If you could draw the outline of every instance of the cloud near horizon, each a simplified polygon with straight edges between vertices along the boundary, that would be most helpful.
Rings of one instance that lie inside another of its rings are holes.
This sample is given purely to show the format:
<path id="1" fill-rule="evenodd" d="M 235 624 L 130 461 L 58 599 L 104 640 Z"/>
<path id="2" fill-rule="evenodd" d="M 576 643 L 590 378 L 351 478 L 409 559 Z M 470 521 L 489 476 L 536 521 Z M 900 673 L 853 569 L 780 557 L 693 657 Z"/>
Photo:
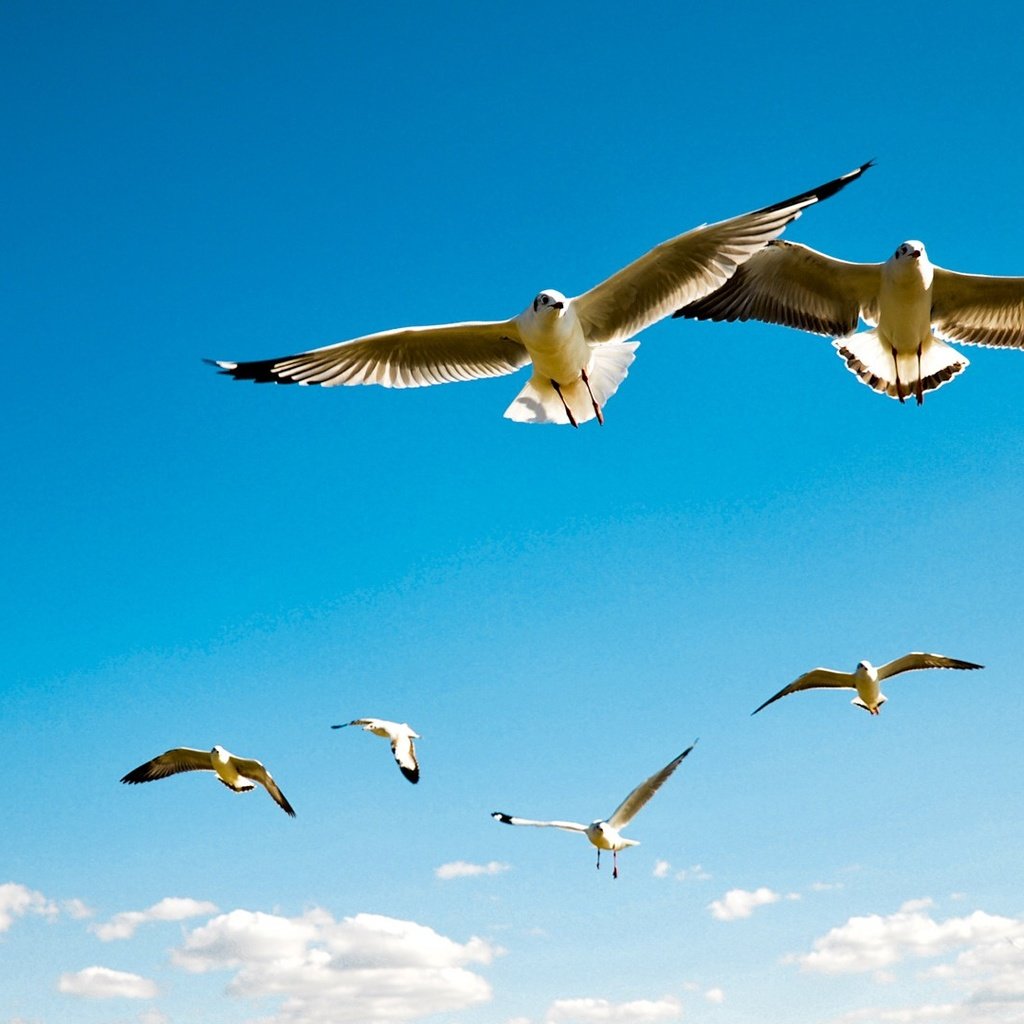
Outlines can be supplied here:
<path id="1" fill-rule="evenodd" d="M 90 926 L 91 929 L 103 942 L 131 938 L 139 926 L 145 923 L 160 921 L 180 921 L 199 916 L 209 916 L 219 911 L 217 905 L 208 901 L 200 901 L 188 898 L 166 897 L 143 911 L 127 911 L 116 914 L 107 922 Z"/>
<path id="2" fill-rule="evenodd" d="M 59 914 L 59 907 L 39 892 L 17 883 L 9 882 L 0 885 L 0 934 L 8 931 L 13 924 L 15 919 L 31 914 L 53 918 Z"/>
<path id="3" fill-rule="evenodd" d="M 731 921 L 750 917 L 756 908 L 780 902 L 783 898 L 791 900 L 800 899 L 799 894 L 793 893 L 784 896 L 764 886 L 750 892 L 739 888 L 727 891 L 721 899 L 713 901 L 706 906 L 716 920 Z"/>
<path id="4" fill-rule="evenodd" d="M 139 975 L 99 966 L 92 966 L 76 972 L 62 974 L 58 981 L 58 990 L 63 993 L 83 998 L 98 999 L 118 998 L 137 999 L 150 999 L 157 996 L 158 991 L 156 983 Z"/>
<path id="5" fill-rule="evenodd" d="M 679 1000 L 673 997 L 666 997 L 660 1000 L 638 1000 L 615 1004 L 605 999 L 591 998 L 558 999 L 553 1002 L 545 1017 L 545 1024 L 654 1024 L 661 1021 L 678 1020 L 682 1015 L 682 1006 Z"/>
<path id="6" fill-rule="evenodd" d="M 239 909 L 221 915 L 188 933 L 183 946 L 172 952 L 172 962 L 189 972 L 234 971 L 227 990 L 231 995 L 254 1000 L 272 996 L 283 999 L 276 1013 L 261 1018 L 261 1024 L 359 1024 L 411 1021 L 431 1015 L 461 1010 L 492 998 L 489 983 L 466 965 L 488 965 L 503 950 L 476 936 L 461 944 L 417 923 L 365 912 L 336 921 L 329 912 L 316 908 L 294 918 Z"/>

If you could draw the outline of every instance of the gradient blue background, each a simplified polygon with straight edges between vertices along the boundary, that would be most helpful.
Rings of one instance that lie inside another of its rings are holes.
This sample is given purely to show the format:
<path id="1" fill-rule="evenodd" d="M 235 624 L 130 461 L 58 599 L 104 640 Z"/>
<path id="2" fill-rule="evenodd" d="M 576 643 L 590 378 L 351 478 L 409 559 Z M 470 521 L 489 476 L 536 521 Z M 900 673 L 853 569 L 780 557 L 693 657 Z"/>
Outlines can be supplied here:
<path id="1" fill-rule="evenodd" d="M 905 238 L 923 238 L 936 264 L 974 273 L 1023 274 L 1021 12 L 1006 5 L 676 5 L 391 5 L 373 13 L 335 4 L 7 3 L 0 9 L 3 175 L 0 324 L 5 344 L 3 670 L 5 800 L 0 879 L 92 907 L 96 921 L 176 895 L 291 916 L 317 905 L 340 917 L 366 911 L 417 921 L 461 942 L 480 934 L 507 950 L 487 968 L 491 1002 L 431 1021 L 542 1021 L 555 998 L 652 999 L 675 993 L 693 1022 L 818 1024 L 871 1006 L 910 1009 L 947 999 L 941 983 L 908 966 L 875 992 L 862 976 L 823 977 L 779 961 L 848 919 L 930 896 L 947 916 L 975 910 L 1021 918 L 1020 707 L 1024 355 L 967 347 L 971 368 L 916 409 L 876 396 L 845 371 L 826 339 L 766 326 L 665 322 L 650 329 L 601 429 L 528 428 L 500 416 L 523 382 L 512 378 L 410 391 L 252 387 L 217 377 L 200 359 L 276 356 L 393 326 L 513 316 L 544 286 L 581 293 L 667 236 L 778 200 L 876 158 L 865 178 L 791 225 L 786 236 L 848 260 L 881 261 Z M 264 1020 L 277 1006 L 225 994 L 226 975 L 184 975 L 167 961 L 189 924 L 154 926 L 128 945 L 99 943 L 83 921 L 19 918 L 0 939 L 0 1021 L 141 1021 L 139 1005 L 58 994 L 56 976 L 96 963 L 157 979 L 155 1011 L 174 1024 Z M 912 649 L 984 661 L 985 673 L 912 675 L 893 682 L 878 720 L 831 692 L 792 698 L 751 720 L 749 710 L 808 667 L 885 661 Z M 487 812 L 591 820 L 699 735 L 700 746 L 629 830 L 643 845 L 623 855 L 615 884 L 578 837 L 497 827 Z M 129 791 L 117 778 L 168 746 L 216 744 L 264 760 L 299 813 L 291 822 L 261 794 L 238 799 L 196 776 Z M 405 785 L 381 741 L 327 728 L 362 714 L 408 720 L 421 734 L 422 784 Z M 803 894 L 739 922 L 717 922 L 705 908 L 729 888 Z M 509 863 L 502 876 L 438 881 L 433 870 L 450 861 Z M 712 876 L 693 882 L 651 877 L 659 858 Z M 1024 1020 L 1024 994 L 1002 1017 L 948 1016 L 951 1021 Z M 725 990 L 718 1006 L 685 984 Z"/>

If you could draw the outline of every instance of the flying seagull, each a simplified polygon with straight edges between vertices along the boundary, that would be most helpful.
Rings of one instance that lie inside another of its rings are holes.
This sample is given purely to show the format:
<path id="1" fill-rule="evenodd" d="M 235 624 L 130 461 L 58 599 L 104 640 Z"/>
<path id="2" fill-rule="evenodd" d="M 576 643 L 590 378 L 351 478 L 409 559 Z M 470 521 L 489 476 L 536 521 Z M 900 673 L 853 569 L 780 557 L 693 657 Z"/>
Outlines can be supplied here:
<path id="1" fill-rule="evenodd" d="M 912 652 L 878 667 L 867 661 L 860 661 L 853 673 L 818 667 L 802 675 L 759 706 L 752 714 L 756 714 L 770 704 L 791 693 L 818 688 L 843 688 L 856 690 L 857 695 L 850 703 L 866 710 L 872 715 L 878 715 L 881 707 L 888 699 L 880 691 L 879 682 L 903 672 L 924 669 L 956 669 L 967 670 L 982 669 L 982 665 L 931 653 Z"/>
<path id="2" fill-rule="evenodd" d="M 951 272 L 931 263 L 922 241 L 903 241 L 885 263 L 865 264 L 841 261 L 797 243 L 774 240 L 749 260 L 717 291 L 681 306 L 673 316 L 715 321 L 758 320 L 834 337 L 833 345 L 851 372 L 872 389 L 904 402 L 911 393 L 921 405 L 925 392 L 940 387 L 970 365 L 966 357 L 940 340 L 1002 348 L 1024 348 L 1024 277 L 998 277 Z M 855 334 L 860 319 L 873 329 Z"/>
<path id="3" fill-rule="evenodd" d="M 863 174 L 870 162 L 841 177 L 782 202 L 714 224 L 700 226 L 663 243 L 585 293 L 571 299 L 553 289 L 541 290 L 521 314 L 504 321 L 467 322 L 389 330 L 293 355 L 250 362 L 207 360 L 235 379 L 326 386 L 370 384 L 402 388 L 505 375 L 532 363 L 532 375 L 504 415 L 517 422 L 579 424 L 596 417 L 603 424 L 603 407 L 626 376 L 638 344 L 632 337 L 682 306 L 686 306 L 724 284 L 740 265 L 777 235 L 807 207 L 829 197 Z"/>
<path id="4" fill-rule="evenodd" d="M 588 825 L 565 821 L 539 821 L 515 817 L 501 812 L 492 812 L 491 817 L 505 824 L 541 827 L 552 827 L 585 834 L 588 839 L 597 849 L 597 867 L 600 868 L 600 850 L 611 850 L 613 854 L 613 878 L 617 878 L 617 852 L 627 847 L 639 845 L 638 841 L 621 836 L 621 832 L 652 797 L 693 749 L 696 741 L 662 769 L 634 788 L 607 820 L 596 820 Z"/>
<path id="5" fill-rule="evenodd" d="M 180 773 L 191 771 L 214 771 L 221 782 L 234 792 L 247 792 L 254 789 L 256 783 L 262 785 L 279 806 L 290 816 L 295 817 L 295 812 L 264 765 L 256 760 L 237 757 L 218 744 L 209 751 L 183 747 L 171 749 L 134 769 L 119 780 L 127 784 L 137 784 L 156 780 Z"/>
<path id="6" fill-rule="evenodd" d="M 406 724 L 373 718 L 361 718 L 350 722 L 332 726 L 333 730 L 351 726 L 361 726 L 363 730 L 390 741 L 391 750 L 397 764 L 403 775 L 412 783 L 419 783 L 419 767 L 414 747 L 413 740 L 422 738 Z"/>

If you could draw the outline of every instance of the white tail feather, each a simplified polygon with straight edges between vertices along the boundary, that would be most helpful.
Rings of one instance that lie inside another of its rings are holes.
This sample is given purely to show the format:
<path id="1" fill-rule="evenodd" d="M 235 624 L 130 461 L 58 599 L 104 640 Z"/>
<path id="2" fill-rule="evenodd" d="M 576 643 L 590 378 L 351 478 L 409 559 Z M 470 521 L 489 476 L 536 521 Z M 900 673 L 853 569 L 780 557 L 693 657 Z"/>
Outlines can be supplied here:
<path id="1" fill-rule="evenodd" d="M 891 348 L 880 339 L 876 330 L 870 330 L 850 337 L 834 340 L 833 345 L 851 372 L 875 391 L 897 398 L 899 394 L 896 384 L 896 370 L 898 365 L 899 383 L 904 399 L 912 398 L 917 393 L 919 376 L 921 393 L 936 389 L 964 370 L 970 363 L 960 352 L 931 336 L 922 343 L 919 373 L 917 352 L 898 353 L 895 363 Z"/>
<path id="2" fill-rule="evenodd" d="M 587 371 L 591 392 L 602 409 L 628 374 L 628 368 L 633 361 L 639 342 L 632 341 L 619 343 L 605 343 L 592 346 Z M 540 376 L 535 372 L 503 415 L 516 422 L 565 424 L 569 422 L 563 403 L 549 380 Z M 596 417 L 585 382 L 581 379 L 561 387 L 561 394 L 579 424 Z"/>

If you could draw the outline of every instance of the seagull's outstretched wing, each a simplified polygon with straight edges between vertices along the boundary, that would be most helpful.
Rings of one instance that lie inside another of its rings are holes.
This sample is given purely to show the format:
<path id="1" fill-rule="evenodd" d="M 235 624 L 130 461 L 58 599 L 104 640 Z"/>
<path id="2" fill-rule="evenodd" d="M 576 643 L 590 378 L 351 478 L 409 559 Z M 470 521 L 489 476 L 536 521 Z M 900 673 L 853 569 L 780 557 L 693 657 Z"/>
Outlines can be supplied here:
<path id="1" fill-rule="evenodd" d="M 279 806 L 290 816 L 295 817 L 295 812 L 283 794 L 270 774 L 259 760 L 240 758 L 232 756 L 232 761 L 239 774 L 258 783 L 263 786 Z"/>
<path id="2" fill-rule="evenodd" d="M 572 300 L 588 342 L 611 342 L 625 340 L 654 323 L 722 286 L 740 266 L 798 217 L 803 209 L 831 196 L 862 175 L 871 161 L 847 174 L 801 194 L 759 210 L 716 223 L 697 227 L 661 244 L 593 288 Z"/>
<path id="3" fill-rule="evenodd" d="M 190 748 L 174 748 L 141 765 L 122 777 L 120 781 L 127 784 L 137 784 L 162 779 L 179 773 L 198 770 L 214 771 L 210 751 Z"/>
<path id="4" fill-rule="evenodd" d="M 693 749 L 697 741 L 695 742 L 661 770 L 644 781 L 631 792 L 607 820 L 608 824 L 613 828 L 618 829 L 624 828 L 651 798 Z"/>
<path id="5" fill-rule="evenodd" d="M 404 731 L 391 740 L 391 749 L 395 759 L 403 775 L 412 783 L 419 783 L 419 768 L 412 737 Z"/>
<path id="6" fill-rule="evenodd" d="M 873 325 L 877 322 L 877 306 L 882 264 L 860 264 L 838 260 L 798 243 L 775 239 L 740 267 L 732 277 L 718 290 L 675 311 L 672 316 L 715 321 L 756 320 L 790 327 L 832 337 L 842 337 L 855 332 L 860 318 Z"/>
<path id="7" fill-rule="evenodd" d="M 772 703 L 789 694 L 804 690 L 819 688 L 856 688 L 853 674 L 820 667 L 811 670 L 799 677 L 755 709 L 752 715 L 757 713 Z"/>
<path id="8" fill-rule="evenodd" d="M 471 322 L 390 330 L 281 358 L 246 362 L 206 360 L 235 379 L 262 382 L 317 384 L 325 386 L 376 384 L 392 388 L 406 388 L 510 374 L 530 362 L 526 349 L 520 341 L 514 320 L 493 322 Z"/>
<path id="9" fill-rule="evenodd" d="M 350 726 L 359 726 L 363 727 L 370 726 L 377 724 L 380 720 L 375 719 L 361 718 L 345 723 L 338 724 L 330 726 L 333 729 L 337 729 Z"/>
<path id="10" fill-rule="evenodd" d="M 1024 348 L 1024 277 L 999 277 L 965 274 L 934 267 L 932 309 L 932 321 L 936 332 L 946 340 L 982 346 Z"/>
<path id="11" fill-rule="evenodd" d="M 539 821 L 514 817 L 501 812 L 492 812 L 491 817 L 503 823 L 510 825 L 518 825 L 540 827 L 552 827 L 577 832 L 586 832 L 587 826 L 577 823 L 565 821 Z"/>
<path id="12" fill-rule="evenodd" d="M 980 669 L 985 667 L 979 664 L 930 653 L 912 652 L 878 667 L 878 680 L 889 678 L 902 672 L 925 669 L 952 669 L 971 670 Z"/>

